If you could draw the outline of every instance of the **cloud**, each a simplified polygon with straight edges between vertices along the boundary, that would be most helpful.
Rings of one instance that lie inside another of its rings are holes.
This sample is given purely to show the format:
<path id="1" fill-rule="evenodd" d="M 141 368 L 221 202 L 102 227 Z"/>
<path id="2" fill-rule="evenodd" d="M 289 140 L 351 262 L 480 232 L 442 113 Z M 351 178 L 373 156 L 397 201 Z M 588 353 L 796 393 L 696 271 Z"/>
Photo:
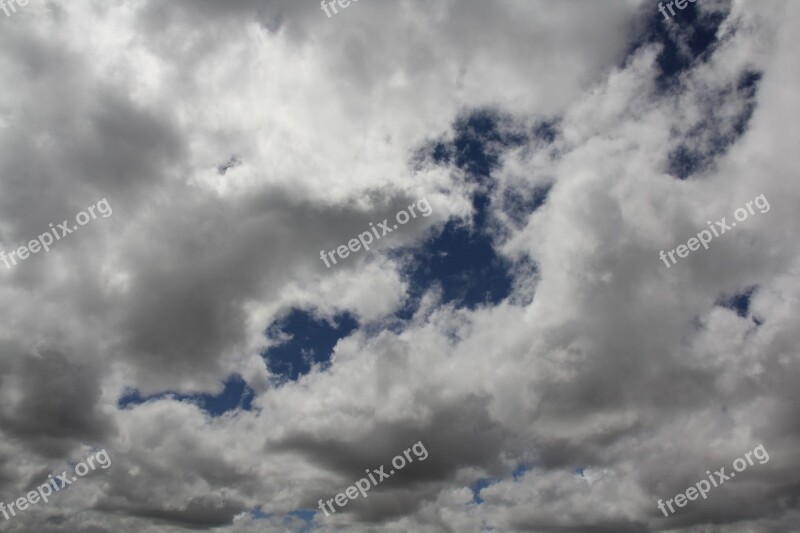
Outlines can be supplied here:
<path id="1" fill-rule="evenodd" d="M 115 213 L 9 271 L 0 267 L 0 423 L 0 501 L 9 502 L 95 448 L 106 448 L 114 464 L 12 519 L 30 531 L 483 531 L 781 531 L 797 520 L 797 356 L 798 273 L 796 160 L 798 100 L 794 29 L 800 10 L 793 2 L 752 3 L 702 0 L 667 22 L 651 4 L 632 0 L 554 2 L 359 1 L 330 19 L 314 3 L 244 0 L 226 2 L 125 0 L 110 5 L 33 3 L 2 19 L 0 73 L 10 89 L 0 96 L 0 249 L 8 252 L 105 197 Z M 666 519 L 655 505 L 763 442 L 771 458 Z M 430 454 L 329 518 L 316 511 L 319 498 L 328 499 L 420 440 Z M 382 238 L 379 244 L 328 269 L 318 257 L 425 196 L 433 212 Z M 672 248 L 762 193 L 772 206 L 667 270 L 658 251 Z M 287 379 L 267 363 L 279 348 L 286 361 L 307 362 Z"/>

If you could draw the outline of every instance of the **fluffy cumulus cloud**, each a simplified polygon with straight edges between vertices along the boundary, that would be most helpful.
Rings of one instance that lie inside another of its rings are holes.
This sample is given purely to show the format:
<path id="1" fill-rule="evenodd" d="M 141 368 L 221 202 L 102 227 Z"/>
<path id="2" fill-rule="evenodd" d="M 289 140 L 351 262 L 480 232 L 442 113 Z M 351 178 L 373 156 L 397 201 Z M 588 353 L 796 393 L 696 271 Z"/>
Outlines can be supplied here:
<path id="1" fill-rule="evenodd" d="M 26 5 L 6 0 L 0 11 L 0 170 L 0 472 L 1 530 L 25 532 L 335 531 L 502 532 L 787 532 L 800 528 L 798 426 L 800 264 L 797 161 L 800 71 L 796 57 L 800 3 L 792 0 L 680 0 L 660 14 L 656 3 L 641 0 L 351 1 L 346 8 L 296 0 L 30 0 Z M 29 492 L 102 456 L 110 458 L 38 503 Z M 688 491 L 723 467 L 729 478 L 700 497 Z M 369 489 L 342 505 L 336 495 L 372 475 Z"/>

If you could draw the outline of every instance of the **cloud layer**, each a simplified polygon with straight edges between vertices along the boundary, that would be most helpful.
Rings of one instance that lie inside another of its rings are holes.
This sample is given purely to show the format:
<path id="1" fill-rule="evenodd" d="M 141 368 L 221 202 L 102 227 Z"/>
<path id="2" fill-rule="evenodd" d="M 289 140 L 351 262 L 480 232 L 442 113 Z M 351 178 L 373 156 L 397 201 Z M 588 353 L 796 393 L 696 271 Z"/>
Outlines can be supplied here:
<path id="1" fill-rule="evenodd" d="M 69 532 L 298 531 L 710 532 L 789 531 L 800 523 L 797 320 L 800 309 L 797 160 L 800 71 L 796 58 L 800 3 L 700 0 L 667 22 L 650 1 L 358 1 L 329 19 L 315 2 L 252 0 L 138 0 L 55 2 L 34 0 L 0 22 L 0 174 L 0 247 L 6 254 L 105 197 L 114 212 L 9 270 L 0 264 L 0 501 L 9 502 L 102 447 L 114 464 L 2 523 L 1 531 Z M 319 498 L 330 498 L 419 440 L 430 454 L 329 518 L 316 508 Z M 762 443 L 771 457 L 667 518 L 655 506 Z M 433 214 L 410 222 L 329 270 L 318 257 L 422 198 L 428 198 Z M 771 206 L 667 269 L 659 257 L 762 193 Z"/>

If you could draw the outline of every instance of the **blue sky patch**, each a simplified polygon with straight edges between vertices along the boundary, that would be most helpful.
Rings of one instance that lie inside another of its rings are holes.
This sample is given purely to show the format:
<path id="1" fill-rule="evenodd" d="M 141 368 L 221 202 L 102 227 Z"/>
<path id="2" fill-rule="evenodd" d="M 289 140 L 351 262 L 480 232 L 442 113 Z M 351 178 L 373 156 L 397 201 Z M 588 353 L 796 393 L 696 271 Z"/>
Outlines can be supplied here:
<path id="1" fill-rule="evenodd" d="M 530 190 L 526 190 L 519 188 L 509 188 L 504 191 L 503 198 L 503 212 L 514 222 L 518 229 L 523 228 L 527 223 L 529 216 L 540 207 L 544 204 L 552 187 L 550 184 L 546 186 L 536 187 Z"/>
<path id="2" fill-rule="evenodd" d="M 338 340 L 351 334 L 359 326 L 356 320 L 350 313 L 342 313 L 333 318 L 333 322 L 315 317 L 312 313 L 299 309 L 293 309 L 284 317 L 273 323 L 267 330 L 267 335 L 271 338 L 275 338 L 282 334 L 290 336 L 290 339 L 261 353 L 265 359 L 271 372 L 289 380 L 296 380 L 301 376 L 309 372 L 313 363 L 327 363 Z"/>
<path id="3" fill-rule="evenodd" d="M 545 120 L 537 122 L 534 127 L 533 134 L 534 138 L 549 144 L 554 142 L 560 133 L 560 119 L 555 119 L 551 120 Z"/>
<path id="4" fill-rule="evenodd" d="M 299 530 L 298 533 L 304 533 L 311 530 L 312 523 L 313 517 L 317 511 L 301 510 L 295 510 L 287 513 L 287 522 L 291 522 L 291 519 L 297 519 L 302 520 L 305 524 L 302 529 Z"/>
<path id="5" fill-rule="evenodd" d="M 644 29 L 628 50 L 624 63 L 643 46 L 658 44 L 662 47 L 656 59 L 658 70 L 656 85 L 658 94 L 669 96 L 681 91 L 681 76 L 697 65 L 708 61 L 718 45 L 717 34 L 723 21 L 727 18 L 731 6 L 730 1 L 723 3 L 721 11 L 704 12 L 691 2 L 684 10 L 675 9 L 675 15 L 667 21 L 657 8 L 657 2 L 643 6 Z M 715 94 L 703 95 L 702 106 L 705 114 L 692 129 L 683 136 L 679 145 L 669 154 L 667 172 L 679 179 L 684 180 L 709 168 L 718 157 L 725 154 L 731 146 L 746 130 L 754 110 L 754 98 L 761 76 L 759 72 L 745 71 L 737 82 Z M 738 116 L 732 122 L 726 117 L 715 117 L 724 102 L 732 100 L 743 102 Z"/>
<path id="6" fill-rule="evenodd" d="M 239 375 L 235 374 L 226 379 L 223 391 L 218 396 L 205 393 L 199 394 L 183 394 L 172 392 L 167 392 L 146 396 L 142 396 L 137 388 L 127 392 L 118 399 L 118 407 L 122 409 L 130 405 L 138 405 L 151 400 L 170 398 L 180 401 L 188 401 L 195 404 L 212 416 L 219 416 L 229 411 L 237 409 L 250 410 L 254 392 Z"/>
<path id="7" fill-rule="evenodd" d="M 473 493 L 473 502 L 479 504 L 483 503 L 485 501 L 480 496 L 480 491 L 498 481 L 493 478 L 480 478 L 470 487 Z"/>
<path id="8" fill-rule="evenodd" d="M 752 295 L 756 289 L 756 287 L 751 287 L 741 293 L 735 294 L 731 296 L 723 296 L 717 301 L 717 305 L 730 309 L 736 312 L 739 317 L 744 318 L 748 317 L 750 304 Z"/>
<path id="9" fill-rule="evenodd" d="M 517 480 L 523 476 L 527 472 L 531 470 L 531 468 L 523 464 L 519 464 L 512 472 L 512 476 L 514 480 Z"/>
<path id="10" fill-rule="evenodd" d="M 464 171 L 470 176 L 481 182 L 489 178 L 489 174 L 499 166 L 501 153 L 506 149 L 524 145 L 529 140 L 523 131 L 515 127 L 510 117 L 491 110 L 477 110 L 456 120 L 454 127 L 455 135 L 452 143 L 455 155 L 454 160 L 455 166 Z"/>
<path id="11" fill-rule="evenodd" d="M 274 513 L 266 513 L 262 511 L 262 507 L 259 505 L 250 512 L 251 516 L 255 519 L 265 519 L 270 517 L 274 515 Z"/>
<path id="12" fill-rule="evenodd" d="M 755 97 L 761 77 L 761 73 L 750 70 L 741 73 L 737 82 L 714 94 L 707 95 L 704 107 L 705 114 L 685 136 L 682 143 L 669 155 L 668 172 L 682 180 L 710 167 L 716 159 L 725 154 L 729 149 L 746 131 L 755 108 Z M 715 115 L 727 100 L 741 102 L 738 114 L 732 122 L 728 118 L 721 119 Z"/>
<path id="13" fill-rule="evenodd" d="M 497 229 L 492 218 L 492 194 L 498 185 L 490 173 L 498 167 L 504 151 L 524 145 L 534 139 L 547 143 L 552 142 L 558 134 L 558 120 L 537 122 L 532 132 L 526 132 L 509 116 L 493 110 L 481 109 L 463 115 L 454 122 L 452 139 L 441 138 L 420 149 L 415 157 L 418 164 L 451 165 L 462 171 L 467 182 L 475 185 L 471 198 L 473 213 L 471 221 L 449 220 L 438 235 L 434 235 L 417 248 L 397 251 L 396 255 L 409 254 L 404 272 L 409 284 L 409 299 L 407 304 L 396 316 L 405 319 L 412 315 L 422 294 L 434 286 L 438 286 L 442 292 L 443 303 L 472 309 L 480 305 L 497 305 L 510 294 L 513 286 L 512 263 L 495 252 L 494 242 Z M 529 215 L 543 204 L 550 190 L 548 186 L 504 192 L 502 209 L 515 224 L 523 224 Z"/>
<path id="14" fill-rule="evenodd" d="M 698 61 L 704 61 L 709 58 L 717 43 L 716 33 L 727 15 L 726 11 L 702 14 L 694 4 L 690 4 L 683 10 L 676 10 L 676 16 L 668 20 L 657 10 L 657 2 L 643 6 L 643 14 L 646 18 L 644 30 L 629 49 L 625 61 L 641 47 L 655 43 L 663 45 L 657 59 L 659 70 L 656 82 L 659 92 L 666 93 L 678 86 L 680 74 L 688 70 Z M 673 35 L 669 30 L 677 25 L 678 32 Z M 728 2 L 728 12 L 730 8 L 730 2 Z"/>
<path id="15" fill-rule="evenodd" d="M 449 220 L 440 234 L 430 239 L 419 248 L 414 250 L 410 267 L 406 273 L 410 282 L 409 295 L 413 298 L 417 298 L 435 283 L 442 289 L 443 303 L 453 303 L 458 307 L 473 308 L 482 304 L 496 305 L 510 294 L 513 279 L 510 272 L 510 262 L 496 254 L 490 237 L 460 221 Z"/>

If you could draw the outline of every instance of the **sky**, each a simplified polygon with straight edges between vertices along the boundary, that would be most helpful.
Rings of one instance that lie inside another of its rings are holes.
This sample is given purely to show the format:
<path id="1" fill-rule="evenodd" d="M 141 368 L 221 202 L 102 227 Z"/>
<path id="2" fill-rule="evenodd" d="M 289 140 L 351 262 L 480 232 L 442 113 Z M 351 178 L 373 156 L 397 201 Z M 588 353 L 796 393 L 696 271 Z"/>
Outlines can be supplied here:
<path id="1" fill-rule="evenodd" d="M 798 155 L 800 0 L 697 0 L 671 13 L 651 0 L 356 0 L 334 13 L 311 0 L 32 0 L 25 5 L 4 0 L 0 21 L 0 363 L 0 531 L 43 533 L 313 532 L 772 533 L 800 531 L 800 355 L 800 271 Z M 407 464 L 343 506 L 334 497 L 406 451 Z M 35 503 L 30 492 L 103 452 L 111 459 Z M 690 497 L 689 488 L 715 480 L 705 497 Z"/>

